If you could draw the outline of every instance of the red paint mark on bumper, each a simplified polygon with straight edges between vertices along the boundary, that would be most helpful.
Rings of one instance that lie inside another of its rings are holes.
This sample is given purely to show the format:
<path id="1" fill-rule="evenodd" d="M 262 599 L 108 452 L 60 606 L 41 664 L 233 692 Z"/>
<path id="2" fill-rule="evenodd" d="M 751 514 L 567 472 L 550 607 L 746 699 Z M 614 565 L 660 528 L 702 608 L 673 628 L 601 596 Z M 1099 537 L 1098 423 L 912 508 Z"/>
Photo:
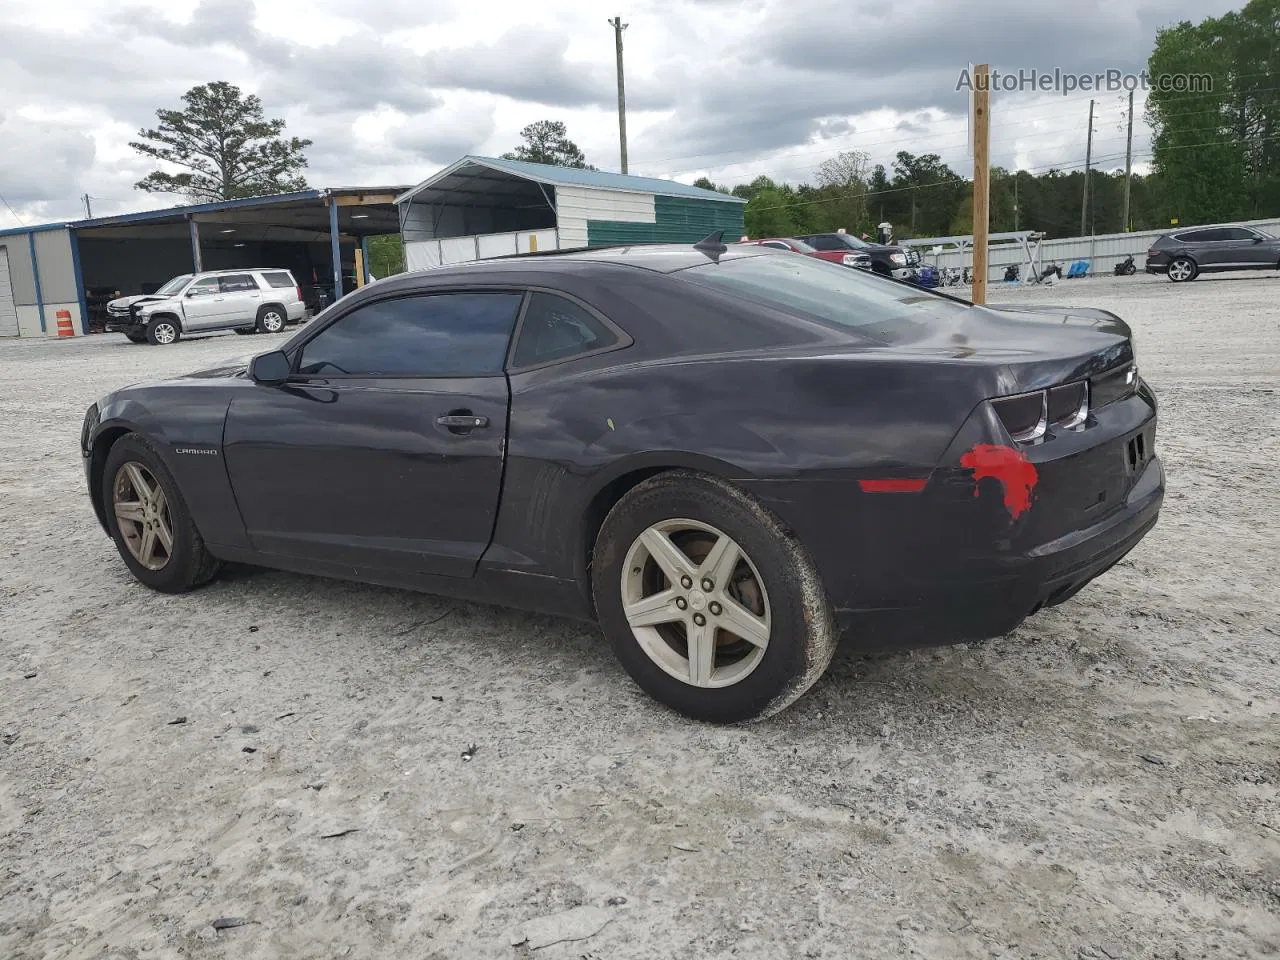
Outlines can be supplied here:
<path id="1" fill-rule="evenodd" d="M 866 479 L 857 481 L 863 492 L 874 493 L 917 493 L 924 489 L 927 483 L 927 479 Z"/>
<path id="2" fill-rule="evenodd" d="M 1032 495 L 1038 480 L 1038 474 L 1034 466 L 1017 450 L 1003 445 L 977 444 L 960 458 L 961 466 L 974 471 L 975 497 L 979 494 L 977 485 L 983 478 L 993 478 L 1000 482 L 1004 491 L 1004 504 L 1014 520 L 1030 507 Z"/>

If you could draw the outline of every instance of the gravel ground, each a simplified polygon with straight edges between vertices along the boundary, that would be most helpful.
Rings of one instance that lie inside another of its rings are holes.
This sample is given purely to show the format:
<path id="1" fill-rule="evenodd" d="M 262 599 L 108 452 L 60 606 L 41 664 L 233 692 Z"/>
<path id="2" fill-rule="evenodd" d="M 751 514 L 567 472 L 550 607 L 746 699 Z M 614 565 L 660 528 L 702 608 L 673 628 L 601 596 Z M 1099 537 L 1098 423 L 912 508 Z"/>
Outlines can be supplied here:
<path id="1" fill-rule="evenodd" d="M 1090 304 L 1113 308 L 1135 326 L 1141 368 L 1159 393 L 1169 492 L 1162 521 L 1132 555 L 1074 599 L 989 644 L 866 658 L 841 654 L 821 684 L 789 711 L 767 723 L 723 730 L 682 721 L 639 694 L 591 627 L 494 608 L 265 571 L 239 571 L 188 597 L 162 597 L 134 583 L 92 517 L 76 448 L 82 410 L 105 391 L 138 379 L 183 372 L 272 343 L 227 335 L 155 349 L 111 337 L 0 344 L 0 956 L 8 958 L 628 958 L 632 957 L 1257 958 L 1280 954 L 1280 591 L 1280 472 L 1280 276 L 1206 279 L 1181 287 L 1150 277 L 1069 281 L 1055 288 L 993 289 L 991 299 Z M 567 932 L 585 939 L 539 947 Z"/>

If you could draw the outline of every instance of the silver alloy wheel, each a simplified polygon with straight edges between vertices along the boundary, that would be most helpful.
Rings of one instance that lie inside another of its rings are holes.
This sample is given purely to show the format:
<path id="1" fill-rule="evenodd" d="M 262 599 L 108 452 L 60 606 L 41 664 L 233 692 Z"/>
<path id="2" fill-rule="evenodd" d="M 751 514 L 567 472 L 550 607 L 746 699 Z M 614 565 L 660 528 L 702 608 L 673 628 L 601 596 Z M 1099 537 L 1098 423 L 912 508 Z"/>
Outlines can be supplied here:
<path id="1" fill-rule="evenodd" d="M 1183 260 L 1178 260 L 1171 264 L 1168 271 L 1171 279 L 1176 282 L 1184 281 L 1189 279 L 1194 271 L 1192 265 L 1189 261 Z"/>
<path id="2" fill-rule="evenodd" d="M 123 464 L 116 473 L 112 488 L 112 508 L 127 548 L 136 561 L 148 570 L 160 570 L 170 561 L 173 548 L 172 519 L 163 489 L 154 475 L 140 463 L 130 461 Z"/>
<path id="3" fill-rule="evenodd" d="M 264 331 L 270 333 L 276 333 L 283 329 L 285 325 L 285 319 L 278 311 L 270 310 L 262 314 L 261 323 Z"/>
<path id="4" fill-rule="evenodd" d="M 631 545 L 622 569 L 621 586 L 623 611 L 639 646 L 658 667 L 684 683 L 703 688 L 724 688 L 742 681 L 762 662 L 771 636 L 771 608 L 762 577 L 743 549 L 725 533 L 708 524 L 690 519 L 672 519 L 650 526 Z"/>
<path id="5" fill-rule="evenodd" d="M 177 329 L 173 324 L 167 321 L 162 321 L 155 326 L 153 330 L 153 334 L 156 341 L 161 344 L 170 344 L 174 342 L 177 336 Z"/>

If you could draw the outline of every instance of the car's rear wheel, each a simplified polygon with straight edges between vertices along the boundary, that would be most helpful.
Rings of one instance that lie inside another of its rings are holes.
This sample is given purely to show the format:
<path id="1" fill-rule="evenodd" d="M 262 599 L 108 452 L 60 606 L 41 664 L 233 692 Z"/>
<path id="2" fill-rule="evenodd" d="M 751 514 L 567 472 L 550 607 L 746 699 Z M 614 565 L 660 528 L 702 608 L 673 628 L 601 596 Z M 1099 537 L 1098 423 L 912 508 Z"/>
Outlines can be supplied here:
<path id="1" fill-rule="evenodd" d="M 278 333 L 286 326 L 287 318 L 283 310 L 273 306 L 267 306 L 260 312 L 257 323 L 257 329 L 264 333 Z"/>
<path id="2" fill-rule="evenodd" d="M 1171 261 L 1168 268 L 1168 276 L 1172 282 L 1186 282 L 1194 279 L 1198 273 L 1198 267 L 1193 261 L 1185 257 L 1179 257 Z"/>
<path id="3" fill-rule="evenodd" d="M 209 554 L 173 477 L 156 451 L 138 435 L 130 434 L 117 441 L 108 453 L 103 474 L 102 496 L 109 529 L 126 564 L 138 580 L 155 590 L 171 593 L 183 592 L 210 580 L 222 564 Z"/>
<path id="4" fill-rule="evenodd" d="M 167 345 L 178 341 L 181 335 L 178 324 L 172 317 L 156 317 L 149 322 L 146 331 L 146 340 L 153 345 Z"/>
<path id="5" fill-rule="evenodd" d="M 642 482 L 616 504 L 604 521 L 593 552 L 592 575 L 597 615 L 622 664 L 638 685 L 658 701 L 691 718 L 721 723 L 765 718 L 785 708 L 819 680 L 835 652 L 836 634 L 830 607 L 814 564 L 800 544 L 762 505 L 726 481 L 686 471 L 671 471 Z"/>

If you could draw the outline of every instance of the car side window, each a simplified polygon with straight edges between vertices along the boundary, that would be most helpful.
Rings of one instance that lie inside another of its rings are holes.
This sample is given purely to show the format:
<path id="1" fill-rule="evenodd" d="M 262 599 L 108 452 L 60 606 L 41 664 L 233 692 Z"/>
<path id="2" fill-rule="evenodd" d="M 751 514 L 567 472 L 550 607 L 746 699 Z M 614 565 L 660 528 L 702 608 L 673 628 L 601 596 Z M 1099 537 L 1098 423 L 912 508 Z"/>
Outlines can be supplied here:
<path id="1" fill-rule="evenodd" d="M 821 236 L 814 236 L 805 241 L 818 250 L 823 251 L 832 251 L 842 249 L 843 245 L 836 238 Z"/>
<path id="2" fill-rule="evenodd" d="M 187 288 L 186 296 L 208 296 L 219 292 L 219 283 L 218 278 L 204 278 L 193 283 Z"/>
<path id="3" fill-rule="evenodd" d="M 567 299 L 550 293 L 534 292 L 531 296 L 522 324 L 512 363 L 516 369 L 568 358 L 613 346 L 619 342 L 617 334 L 588 311 Z"/>
<path id="4" fill-rule="evenodd" d="M 285 272 L 266 272 L 261 275 L 271 288 L 283 288 L 294 287 L 297 285 L 291 275 Z"/>
<path id="5" fill-rule="evenodd" d="M 1226 239 L 1237 241 L 1251 241 L 1258 235 L 1249 229 L 1238 227 L 1231 228 L 1226 228 L 1224 232 L 1227 234 Z"/>
<path id="6" fill-rule="evenodd" d="M 765 241 L 759 244 L 761 246 L 787 250 L 791 249 L 789 245 L 780 241 Z"/>
<path id="7" fill-rule="evenodd" d="M 240 275 L 224 275 L 218 278 L 221 292 L 227 293 L 255 291 L 259 289 L 255 279 L 248 274 Z"/>
<path id="8" fill-rule="evenodd" d="M 503 291 L 443 293 L 408 296 L 361 305 L 332 323 L 304 345 L 297 372 L 301 376 L 414 377 L 483 376 L 501 374 L 523 293 Z"/>

